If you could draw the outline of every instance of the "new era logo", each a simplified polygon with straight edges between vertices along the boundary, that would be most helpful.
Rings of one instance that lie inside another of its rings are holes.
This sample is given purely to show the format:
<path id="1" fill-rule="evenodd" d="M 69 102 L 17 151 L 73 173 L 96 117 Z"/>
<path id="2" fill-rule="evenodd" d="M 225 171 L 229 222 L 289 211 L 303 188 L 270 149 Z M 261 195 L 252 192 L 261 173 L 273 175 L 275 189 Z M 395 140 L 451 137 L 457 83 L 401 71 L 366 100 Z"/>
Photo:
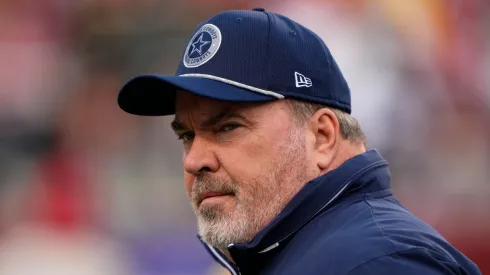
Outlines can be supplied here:
<path id="1" fill-rule="evenodd" d="M 308 78 L 301 74 L 297 72 L 295 72 L 295 80 L 296 86 L 297 88 L 302 87 L 310 87 L 312 86 L 312 82 L 310 78 Z"/>

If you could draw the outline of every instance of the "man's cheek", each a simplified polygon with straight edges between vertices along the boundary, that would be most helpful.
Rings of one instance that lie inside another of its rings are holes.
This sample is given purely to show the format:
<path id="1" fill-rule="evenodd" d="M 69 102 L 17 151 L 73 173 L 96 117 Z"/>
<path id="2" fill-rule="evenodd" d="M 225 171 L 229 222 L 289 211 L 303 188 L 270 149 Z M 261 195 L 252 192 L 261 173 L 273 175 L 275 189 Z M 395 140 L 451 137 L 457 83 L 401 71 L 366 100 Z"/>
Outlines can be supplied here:
<path id="1" fill-rule="evenodd" d="M 269 154 L 268 152 L 274 147 L 274 142 L 273 144 L 274 139 L 269 139 L 265 136 L 261 135 L 257 135 L 245 140 L 236 147 L 237 154 L 244 158 L 246 158 L 249 163 L 257 162 L 261 160 Z"/>
<path id="2" fill-rule="evenodd" d="M 189 198 L 192 198 L 192 186 L 195 180 L 195 178 L 193 175 L 186 172 L 184 172 L 184 181 L 186 192 Z"/>

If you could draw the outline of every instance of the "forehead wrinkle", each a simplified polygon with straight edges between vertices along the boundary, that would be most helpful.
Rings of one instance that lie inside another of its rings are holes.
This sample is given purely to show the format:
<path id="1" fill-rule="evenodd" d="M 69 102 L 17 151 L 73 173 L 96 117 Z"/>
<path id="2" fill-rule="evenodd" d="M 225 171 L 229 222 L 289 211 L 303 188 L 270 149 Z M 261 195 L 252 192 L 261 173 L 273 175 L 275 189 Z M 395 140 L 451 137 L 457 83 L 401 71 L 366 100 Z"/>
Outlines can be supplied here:
<path id="1" fill-rule="evenodd" d="M 261 106 L 261 103 L 249 103 L 239 102 L 241 103 L 213 100 L 215 99 L 204 98 L 184 92 L 182 92 L 179 100 L 181 108 L 177 109 L 181 111 L 176 113 L 174 126 L 185 126 L 186 129 L 197 127 L 204 128 L 208 128 L 230 118 L 238 118 L 249 123 L 253 121 L 252 117 L 256 117 L 257 112 L 248 109 Z"/>

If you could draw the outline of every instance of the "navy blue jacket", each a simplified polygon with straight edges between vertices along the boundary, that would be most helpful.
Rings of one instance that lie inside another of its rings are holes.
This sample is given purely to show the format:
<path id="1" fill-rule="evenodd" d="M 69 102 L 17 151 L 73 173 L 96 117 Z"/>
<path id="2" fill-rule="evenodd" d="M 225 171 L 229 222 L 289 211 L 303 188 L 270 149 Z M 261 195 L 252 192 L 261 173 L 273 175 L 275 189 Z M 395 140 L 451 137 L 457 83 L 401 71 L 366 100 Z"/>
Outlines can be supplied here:
<path id="1" fill-rule="evenodd" d="M 427 224 L 413 215 L 392 195 L 389 169 L 387 163 L 376 150 L 371 150 L 349 160 L 336 169 L 307 183 L 276 218 L 247 244 L 231 244 L 228 249 L 235 263 L 230 262 L 215 248 L 205 245 L 212 256 L 233 274 L 287 274 L 358 275 L 374 274 L 379 275 L 423 275 L 462 274 L 472 275 L 481 274 L 476 265 L 452 246 L 437 232 Z"/>

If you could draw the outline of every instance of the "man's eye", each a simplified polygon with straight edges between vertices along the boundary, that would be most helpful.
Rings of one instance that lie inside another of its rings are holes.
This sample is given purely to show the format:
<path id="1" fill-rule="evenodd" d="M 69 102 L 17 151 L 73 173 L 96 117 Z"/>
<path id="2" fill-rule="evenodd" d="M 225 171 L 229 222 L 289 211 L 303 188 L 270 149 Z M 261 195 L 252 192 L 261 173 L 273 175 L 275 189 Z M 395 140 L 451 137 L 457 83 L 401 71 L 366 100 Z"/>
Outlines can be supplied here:
<path id="1" fill-rule="evenodd" d="M 230 132 L 238 128 L 239 126 L 240 128 L 240 125 L 235 123 L 229 123 L 231 124 L 226 124 L 222 126 L 219 128 L 219 132 Z"/>
<path id="2" fill-rule="evenodd" d="M 183 140 L 185 142 L 191 141 L 194 137 L 196 135 L 192 132 L 184 132 L 186 133 L 179 134 L 178 137 L 179 140 Z"/>

